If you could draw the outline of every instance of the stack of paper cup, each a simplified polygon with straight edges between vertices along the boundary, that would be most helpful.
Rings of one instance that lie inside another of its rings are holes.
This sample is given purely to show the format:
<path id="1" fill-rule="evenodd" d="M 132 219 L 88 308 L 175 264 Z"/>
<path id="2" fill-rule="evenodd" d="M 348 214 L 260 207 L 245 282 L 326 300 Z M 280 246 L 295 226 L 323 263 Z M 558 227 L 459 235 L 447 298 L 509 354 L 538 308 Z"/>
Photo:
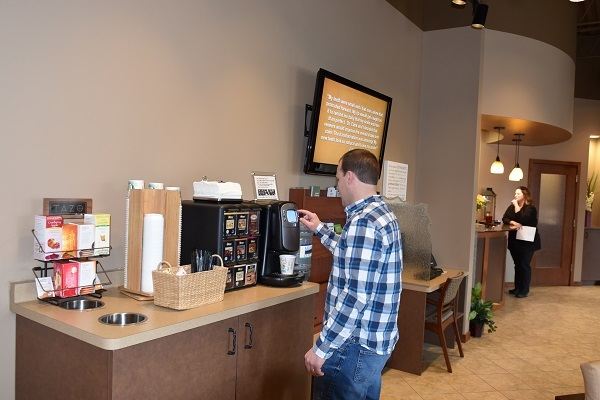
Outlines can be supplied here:
<path id="1" fill-rule="evenodd" d="M 141 291 L 147 293 L 153 293 L 152 271 L 156 270 L 159 264 L 163 259 L 164 218 L 162 214 L 144 214 L 142 244 L 142 250 Z"/>
<path id="2" fill-rule="evenodd" d="M 144 180 L 129 180 L 128 183 L 128 189 L 144 189 Z"/>

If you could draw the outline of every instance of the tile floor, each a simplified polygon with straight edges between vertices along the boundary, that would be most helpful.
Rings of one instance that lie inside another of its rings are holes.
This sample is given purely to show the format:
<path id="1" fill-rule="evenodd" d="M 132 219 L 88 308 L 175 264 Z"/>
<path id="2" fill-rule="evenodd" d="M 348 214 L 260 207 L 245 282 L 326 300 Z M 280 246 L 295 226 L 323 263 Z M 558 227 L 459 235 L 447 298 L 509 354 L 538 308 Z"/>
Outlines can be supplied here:
<path id="1" fill-rule="evenodd" d="M 507 294 L 505 306 L 494 314 L 498 329 L 492 334 L 485 332 L 481 338 L 472 338 L 462 346 L 466 357 L 460 359 L 457 348 L 449 350 L 453 373 L 447 373 L 441 348 L 427 345 L 423 358 L 425 372 L 420 376 L 389 369 L 384 371 L 381 400 L 543 400 L 553 400 L 555 395 L 583 392 L 583 380 L 579 367 L 580 363 L 600 359 L 600 286 L 584 286 L 580 287 L 534 287 L 529 298 L 517 299 Z"/>

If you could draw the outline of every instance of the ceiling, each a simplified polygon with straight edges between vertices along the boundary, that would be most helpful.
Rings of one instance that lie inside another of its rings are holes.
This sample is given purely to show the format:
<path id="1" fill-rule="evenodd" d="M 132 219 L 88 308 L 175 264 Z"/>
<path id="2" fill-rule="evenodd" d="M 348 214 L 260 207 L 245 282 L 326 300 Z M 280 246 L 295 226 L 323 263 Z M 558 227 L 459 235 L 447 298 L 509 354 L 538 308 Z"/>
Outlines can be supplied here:
<path id="1" fill-rule="evenodd" d="M 596 43 L 597 43 L 600 36 L 600 8 L 599 10 L 600 2 L 597 0 L 584 0 L 578 9 L 577 26 L 577 31 L 578 39 L 588 39 L 594 38 Z M 583 45 L 582 48 L 578 48 L 578 57 L 581 49 L 582 54 L 581 55 L 582 57 L 588 54 L 589 51 L 596 55 L 600 54 L 600 45 L 595 50 L 592 46 L 588 47 L 587 45 L 592 44 L 593 41 L 588 41 L 586 40 L 585 43 L 579 42 Z"/>
<path id="2" fill-rule="evenodd" d="M 586 0 L 578 4 L 577 29 L 576 70 L 575 83 L 575 97 L 590 99 L 600 100 L 600 0 Z"/>
<path id="3" fill-rule="evenodd" d="M 486 28 L 515 34 L 538 40 L 554 46 L 563 51 L 575 60 L 575 84 L 574 97 L 588 99 L 600 100 L 600 0 L 585 0 L 576 4 L 565 0 L 478 0 L 490 6 L 486 23 Z M 459 8 L 452 7 L 450 0 L 386 0 L 393 6 L 405 15 L 424 31 L 464 26 L 469 26 L 471 19 L 471 6 Z M 570 131 L 543 123 L 496 115 L 481 115 L 482 134 L 487 142 L 494 143 L 498 140 L 496 135 L 487 136 L 494 126 L 506 126 L 501 144 L 512 144 L 513 134 L 519 132 L 526 132 L 522 144 L 528 146 L 548 145 L 563 142 L 573 137 Z"/>
<path id="4" fill-rule="evenodd" d="M 563 142 L 571 138 L 571 133 L 564 129 L 549 124 L 516 118 L 493 115 L 482 114 L 481 119 L 481 129 L 485 142 L 490 143 L 497 143 L 497 131 L 493 129 L 496 127 L 503 127 L 500 144 L 513 144 L 512 140 L 515 133 L 526 133 L 522 138 L 521 146 L 533 146 L 548 145 Z"/>

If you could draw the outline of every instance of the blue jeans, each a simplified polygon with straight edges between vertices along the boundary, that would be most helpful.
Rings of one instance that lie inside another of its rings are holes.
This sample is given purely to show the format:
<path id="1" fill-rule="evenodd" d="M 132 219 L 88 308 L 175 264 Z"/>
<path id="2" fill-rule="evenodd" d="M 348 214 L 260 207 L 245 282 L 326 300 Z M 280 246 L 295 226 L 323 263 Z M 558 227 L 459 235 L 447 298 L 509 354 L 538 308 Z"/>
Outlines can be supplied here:
<path id="1" fill-rule="evenodd" d="M 381 386 L 381 373 L 390 355 L 379 355 L 374 352 L 359 345 L 355 339 L 350 339 L 334 352 L 332 356 L 326 360 L 322 368 L 324 376 L 313 378 L 313 400 L 372 400 L 379 399 Z"/>

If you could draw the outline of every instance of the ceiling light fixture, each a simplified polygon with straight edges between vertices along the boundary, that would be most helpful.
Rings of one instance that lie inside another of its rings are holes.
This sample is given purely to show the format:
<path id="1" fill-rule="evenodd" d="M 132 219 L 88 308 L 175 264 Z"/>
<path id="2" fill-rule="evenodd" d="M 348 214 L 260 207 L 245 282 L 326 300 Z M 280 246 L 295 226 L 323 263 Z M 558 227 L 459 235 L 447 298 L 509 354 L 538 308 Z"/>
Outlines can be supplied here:
<path id="1" fill-rule="evenodd" d="M 592 134 L 588 137 L 591 139 L 599 139 L 600 137 L 600 135 L 596 134 Z"/>
<path id="2" fill-rule="evenodd" d="M 451 2 L 455 5 L 459 6 L 463 6 L 466 5 L 466 1 L 464 0 L 452 0 Z"/>
<path id="3" fill-rule="evenodd" d="M 572 2 L 576 3 L 584 1 L 585 0 L 570 0 L 570 2 Z"/>
<path id="4" fill-rule="evenodd" d="M 473 0 L 473 17 L 471 27 L 477 29 L 484 29 L 488 10 L 488 5 L 480 3 L 478 0 Z"/>
<path id="5" fill-rule="evenodd" d="M 520 168 L 518 160 L 519 156 L 519 143 L 522 141 L 523 133 L 517 133 L 513 135 L 517 138 L 513 139 L 516 145 L 515 160 L 515 166 L 509 175 L 509 181 L 518 181 L 522 180 L 524 175 L 522 169 Z"/>
<path id="6" fill-rule="evenodd" d="M 500 160 L 499 155 L 500 135 L 501 137 L 500 131 L 504 129 L 506 129 L 502 126 L 498 126 L 493 128 L 497 131 L 497 156 L 495 160 L 492 164 L 490 168 L 490 172 L 493 174 L 503 174 L 504 172 L 504 166 L 502 162 Z"/>

